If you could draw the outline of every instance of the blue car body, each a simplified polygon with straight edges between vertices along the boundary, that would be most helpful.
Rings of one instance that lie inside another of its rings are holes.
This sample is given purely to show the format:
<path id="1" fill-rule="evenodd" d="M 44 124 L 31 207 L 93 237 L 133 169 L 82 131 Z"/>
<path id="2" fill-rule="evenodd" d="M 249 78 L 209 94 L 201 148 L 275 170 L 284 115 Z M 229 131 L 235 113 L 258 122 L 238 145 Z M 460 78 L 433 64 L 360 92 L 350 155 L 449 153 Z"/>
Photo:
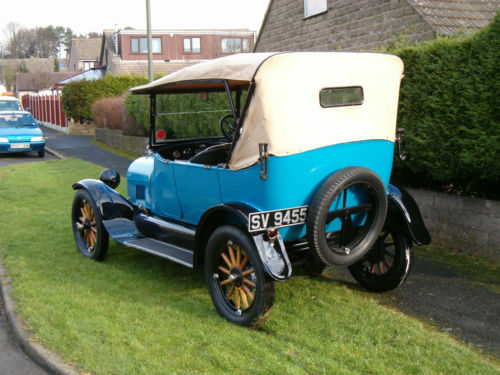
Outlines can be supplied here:
<path id="1" fill-rule="evenodd" d="M 43 153 L 45 148 L 45 142 L 43 134 L 36 121 L 29 112 L 21 111 L 0 111 L 0 153 L 38 152 L 39 153 Z"/>

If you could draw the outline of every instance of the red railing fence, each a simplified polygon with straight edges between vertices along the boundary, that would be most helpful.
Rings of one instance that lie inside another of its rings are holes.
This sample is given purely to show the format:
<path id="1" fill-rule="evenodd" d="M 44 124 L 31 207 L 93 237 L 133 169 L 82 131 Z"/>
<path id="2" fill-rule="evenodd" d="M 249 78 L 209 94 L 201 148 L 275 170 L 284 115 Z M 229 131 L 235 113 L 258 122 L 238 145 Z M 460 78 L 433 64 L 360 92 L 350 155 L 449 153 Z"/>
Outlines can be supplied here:
<path id="1" fill-rule="evenodd" d="M 62 95 L 60 94 L 44 95 L 32 94 L 28 94 L 21 97 L 22 104 L 25 109 L 29 107 L 32 114 L 37 121 L 41 122 L 45 125 L 58 128 L 66 128 L 60 130 L 67 130 L 67 120 L 62 105 Z"/>

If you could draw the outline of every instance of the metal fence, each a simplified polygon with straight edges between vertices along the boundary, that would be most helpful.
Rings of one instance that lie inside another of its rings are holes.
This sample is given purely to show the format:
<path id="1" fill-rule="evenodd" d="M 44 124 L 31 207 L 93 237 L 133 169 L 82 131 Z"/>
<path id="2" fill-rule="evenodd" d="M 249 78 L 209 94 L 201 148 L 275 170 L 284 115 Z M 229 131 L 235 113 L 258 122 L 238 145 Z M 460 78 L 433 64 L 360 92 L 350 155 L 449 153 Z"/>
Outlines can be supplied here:
<path id="1" fill-rule="evenodd" d="M 22 96 L 22 104 L 25 109 L 29 108 L 36 120 L 44 125 L 64 132 L 68 132 L 67 119 L 62 106 L 62 95 L 60 94 L 46 95 L 30 94 Z"/>

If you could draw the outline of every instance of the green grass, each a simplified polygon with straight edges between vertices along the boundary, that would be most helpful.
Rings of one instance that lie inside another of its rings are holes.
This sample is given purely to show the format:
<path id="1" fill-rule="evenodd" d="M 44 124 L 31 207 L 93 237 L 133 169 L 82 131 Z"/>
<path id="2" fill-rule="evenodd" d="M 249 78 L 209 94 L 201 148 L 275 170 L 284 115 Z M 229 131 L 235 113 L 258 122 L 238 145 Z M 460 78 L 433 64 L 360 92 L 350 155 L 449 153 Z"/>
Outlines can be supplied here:
<path id="1" fill-rule="evenodd" d="M 77 252 L 71 232 L 70 211 L 73 194 L 70 184 L 79 179 L 99 176 L 100 168 L 74 159 L 0 167 L 0 243 L 4 262 L 13 280 L 12 286 L 19 313 L 33 332 L 35 339 L 56 350 L 68 361 L 76 364 L 83 370 L 98 374 L 411 374 L 500 374 L 500 366 L 471 349 L 407 316 L 387 308 L 334 280 L 326 278 L 311 279 L 299 278 L 276 284 L 276 301 L 271 319 L 257 330 L 246 329 L 228 323 L 217 315 L 204 284 L 202 274 L 153 256 L 121 246 L 111 241 L 107 259 L 101 263 L 86 259 Z"/>

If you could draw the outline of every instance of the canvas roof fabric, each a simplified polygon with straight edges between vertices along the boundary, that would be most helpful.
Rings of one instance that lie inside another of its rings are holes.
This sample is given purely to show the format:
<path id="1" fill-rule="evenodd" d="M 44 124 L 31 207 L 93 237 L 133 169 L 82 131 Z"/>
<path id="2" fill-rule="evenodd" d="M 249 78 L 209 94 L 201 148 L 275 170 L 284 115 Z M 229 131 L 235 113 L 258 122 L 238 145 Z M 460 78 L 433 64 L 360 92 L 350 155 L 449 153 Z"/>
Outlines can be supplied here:
<path id="1" fill-rule="evenodd" d="M 242 169 L 257 163 L 259 156 L 259 143 L 268 143 L 268 153 L 275 156 L 285 156 L 336 144 L 369 140 L 382 140 L 395 141 L 397 110 L 400 82 L 403 72 L 403 61 L 394 55 L 371 53 L 314 52 L 292 52 L 288 53 L 262 53 L 233 55 L 198 64 L 168 75 L 149 84 L 132 89 L 132 93 L 143 93 L 176 91 L 179 87 L 186 90 L 189 85 L 195 87 L 200 80 L 225 79 L 236 85 L 253 81 L 255 89 L 241 129 L 241 134 L 233 151 L 229 165 L 232 170 Z M 320 102 L 320 92 L 326 88 L 359 87 L 363 89 L 363 104 L 324 108 Z"/>

